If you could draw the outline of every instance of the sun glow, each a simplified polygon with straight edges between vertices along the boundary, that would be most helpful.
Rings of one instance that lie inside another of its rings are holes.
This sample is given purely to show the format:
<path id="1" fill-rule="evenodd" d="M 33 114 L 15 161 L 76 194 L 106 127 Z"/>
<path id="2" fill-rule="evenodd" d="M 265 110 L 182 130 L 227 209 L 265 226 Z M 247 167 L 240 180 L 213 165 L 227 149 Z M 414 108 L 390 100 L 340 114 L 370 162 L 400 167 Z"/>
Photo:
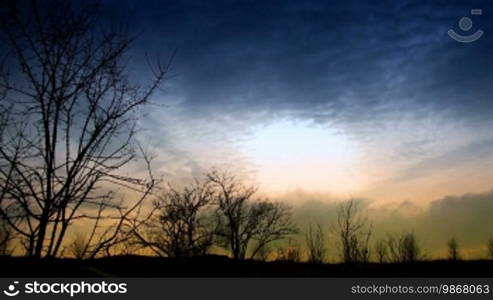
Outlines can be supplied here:
<path id="1" fill-rule="evenodd" d="M 300 188 L 313 191 L 326 191 L 331 193 L 348 195 L 356 192 L 362 188 L 364 184 L 363 176 L 358 171 L 361 154 L 356 143 L 344 135 L 329 128 L 314 125 L 304 122 L 281 121 L 253 129 L 252 137 L 243 143 L 244 153 L 252 159 L 258 170 L 258 179 L 265 191 L 277 193 Z"/>

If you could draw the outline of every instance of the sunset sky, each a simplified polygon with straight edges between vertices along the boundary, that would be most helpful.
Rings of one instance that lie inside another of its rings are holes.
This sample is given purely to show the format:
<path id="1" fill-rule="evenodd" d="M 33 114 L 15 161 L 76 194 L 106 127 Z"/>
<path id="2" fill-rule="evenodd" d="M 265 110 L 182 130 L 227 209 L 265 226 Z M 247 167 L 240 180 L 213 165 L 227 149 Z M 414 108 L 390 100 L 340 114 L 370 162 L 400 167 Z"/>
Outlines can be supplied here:
<path id="1" fill-rule="evenodd" d="M 107 17 L 129 22 L 131 31 L 141 33 L 133 53 L 137 63 L 144 53 L 168 58 L 176 50 L 170 78 L 155 98 L 156 105 L 150 108 L 141 123 L 141 137 L 156 154 L 155 167 L 171 181 L 187 180 L 214 166 L 227 167 L 246 175 L 260 186 L 262 193 L 276 199 L 318 200 L 357 197 L 393 207 L 402 215 L 408 207 L 427 208 L 428 214 L 439 205 L 454 203 L 475 208 L 480 200 L 489 209 L 493 209 L 493 98 L 493 4 L 489 1 L 271 1 L 267 3 L 248 1 L 215 1 L 200 3 L 196 1 L 115 1 L 104 1 Z M 465 35 L 481 29 L 485 34 L 474 43 L 458 43 L 446 35 L 449 28 Z M 474 24 L 468 33 L 460 30 L 457 23 L 461 17 L 470 17 Z M 145 70 L 146 64 L 129 65 L 136 78 Z M 483 15 L 471 15 L 471 9 L 482 9 Z"/>
<path id="2" fill-rule="evenodd" d="M 102 25 L 125 24 L 131 36 L 136 37 L 128 56 L 124 57 L 130 80 L 145 86 L 149 81 L 149 62 L 159 57 L 163 63 L 171 59 L 171 68 L 163 87 L 153 95 L 151 105 L 140 111 L 138 139 L 153 156 L 152 167 L 155 174 L 171 184 L 185 184 L 214 168 L 226 170 L 259 187 L 257 195 L 292 204 L 294 218 L 303 230 L 312 221 L 323 223 L 326 230 L 333 223 L 338 202 L 356 198 L 373 223 L 376 239 L 390 233 L 414 232 L 433 255 L 443 255 L 447 239 L 456 236 L 467 257 L 482 257 L 487 239 L 493 236 L 493 86 L 493 1 L 457 1 L 352 0 L 264 1 L 166 1 L 102 0 Z M 447 34 L 450 29 L 466 37 L 480 31 L 484 34 L 473 43 L 459 43 Z M 144 163 L 132 161 L 122 172 L 135 176 L 145 169 Z M 472 27 L 464 29 L 470 19 Z"/>
<path id="3" fill-rule="evenodd" d="M 487 191 L 492 188 L 493 162 L 492 40 L 488 33 L 493 24 L 487 16 L 492 5 L 485 1 L 468 2 L 436 1 L 431 5 L 421 1 L 346 1 L 342 4 L 323 1 L 281 1 L 264 4 L 249 2 L 198 4 L 194 1 L 164 2 L 106 1 L 106 11 L 112 18 L 128 20 L 131 30 L 141 33 L 135 51 L 168 58 L 175 48 L 177 52 L 172 64 L 172 77 L 154 100 L 162 106 L 152 107 L 142 124 L 152 138 L 149 142 L 158 152 L 164 170 L 170 174 L 195 175 L 212 165 L 239 164 L 270 194 L 299 189 L 317 192 L 328 192 L 339 196 L 358 195 L 377 199 L 426 201 L 447 195 Z M 446 34 L 451 27 L 459 30 L 457 22 L 463 15 L 473 18 L 473 31 L 481 29 L 487 33 L 478 41 L 468 44 L 457 43 Z M 470 8 L 483 8 L 483 16 L 470 16 Z M 131 65 L 139 74 L 139 66 Z"/>

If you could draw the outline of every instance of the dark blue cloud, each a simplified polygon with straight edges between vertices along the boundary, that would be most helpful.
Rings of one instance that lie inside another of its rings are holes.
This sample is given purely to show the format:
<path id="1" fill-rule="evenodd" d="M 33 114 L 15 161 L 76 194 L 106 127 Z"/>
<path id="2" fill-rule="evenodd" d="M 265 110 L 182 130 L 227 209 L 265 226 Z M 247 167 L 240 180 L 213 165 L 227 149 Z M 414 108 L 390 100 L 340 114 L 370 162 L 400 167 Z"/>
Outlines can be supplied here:
<path id="1" fill-rule="evenodd" d="M 401 157 L 426 153 L 428 148 L 420 145 L 424 141 L 429 144 L 438 139 L 458 139 L 443 128 L 459 127 L 461 134 L 483 132 L 492 127 L 493 101 L 493 24 L 492 19 L 493 5 L 492 1 L 396 1 L 248 1 L 145 1 L 141 2 L 112 0 L 103 2 L 109 17 L 130 21 L 132 30 L 143 33 L 135 46 L 137 52 L 159 53 L 165 56 L 177 48 L 177 55 L 173 63 L 173 78 L 168 83 L 164 98 L 178 103 L 182 125 L 186 127 L 189 121 L 217 124 L 217 131 L 232 131 L 281 118 L 301 119 L 333 127 L 364 142 L 379 143 L 381 133 L 394 130 L 397 140 L 400 129 L 411 132 L 414 128 L 426 133 L 426 124 L 433 123 L 433 134 L 416 135 L 401 142 Z M 469 44 L 456 43 L 446 34 L 451 27 L 462 34 L 456 22 L 464 15 L 473 18 L 473 31 L 480 29 L 486 33 L 480 40 Z M 483 10 L 483 16 L 471 16 L 469 11 L 475 7 Z M 474 154 L 476 147 L 455 143 L 460 147 Z M 490 137 L 478 135 L 477 142 Z M 444 152 L 457 151 L 461 149 L 445 149 Z M 407 125 L 400 125 L 405 119 Z"/>
<path id="2" fill-rule="evenodd" d="M 192 114 L 268 111 L 274 113 L 285 112 L 323 122 L 349 122 L 385 117 L 391 112 L 404 110 L 445 112 L 455 117 L 480 120 L 493 110 L 491 98 L 493 73 L 492 39 L 493 25 L 488 15 L 493 5 L 485 1 L 355 1 L 310 1 L 306 2 L 282 1 L 263 2 L 257 1 L 215 1 L 199 4 L 194 1 L 147 1 L 137 4 L 132 0 L 124 4 L 117 2 L 122 15 L 131 12 L 131 20 L 145 30 L 140 43 L 146 49 L 160 49 L 164 52 L 176 47 L 179 51 L 175 63 L 177 89 Z M 477 27 L 487 32 L 481 40 L 471 44 L 462 44 L 452 41 L 446 34 L 447 30 L 457 25 L 459 18 L 468 14 L 471 8 L 483 8 L 484 16 L 474 17 Z"/>

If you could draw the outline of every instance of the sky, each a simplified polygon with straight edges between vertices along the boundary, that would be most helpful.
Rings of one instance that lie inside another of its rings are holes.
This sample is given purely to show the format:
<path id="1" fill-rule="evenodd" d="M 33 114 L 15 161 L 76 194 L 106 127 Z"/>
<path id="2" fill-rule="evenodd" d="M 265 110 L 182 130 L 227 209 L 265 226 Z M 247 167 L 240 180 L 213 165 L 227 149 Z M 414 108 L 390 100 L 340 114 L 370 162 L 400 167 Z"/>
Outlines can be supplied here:
<path id="1" fill-rule="evenodd" d="M 493 90 L 493 23 L 488 16 L 493 6 L 489 1 L 325 1 L 212 1 L 205 3 L 194 1 L 103 1 L 107 18 L 128 22 L 130 30 L 139 34 L 131 57 L 137 61 L 144 55 L 168 58 L 176 51 L 168 81 L 155 97 L 156 105 L 149 109 L 141 123 L 143 130 L 142 137 L 157 154 L 156 164 L 169 180 L 181 181 L 200 174 L 212 166 L 224 166 L 246 174 L 256 182 L 266 194 L 275 197 L 290 191 L 302 190 L 313 193 L 326 193 L 336 198 L 363 197 L 383 202 L 407 201 L 426 203 L 448 196 L 491 191 L 493 174 L 493 102 L 491 98 Z M 447 36 L 450 28 L 465 36 L 481 29 L 485 34 L 474 43 L 460 43 Z M 473 26 L 468 32 L 459 28 L 458 21 L 463 17 L 470 17 Z M 145 72 L 146 64 L 130 65 L 136 77 Z M 471 9 L 482 9 L 482 15 L 471 15 Z"/>
<path id="2" fill-rule="evenodd" d="M 103 23 L 126 24 L 131 35 L 137 36 L 127 58 L 127 71 L 132 80 L 144 83 L 149 74 L 148 59 L 172 60 L 169 75 L 162 88 L 153 95 L 152 104 L 140 113 L 138 138 L 153 155 L 153 172 L 173 184 L 186 183 L 214 167 L 228 170 L 259 186 L 259 194 L 294 205 L 294 218 L 304 229 L 309 222 L 333 223 L 338 201 L 357 198 L 372 221 L 378 239 L 390 232 L 415 232 L 432 253 L 442 255 L 448 238 L 455 236 L 469 257 L 481 257 L 493 223 L 489 213 L 493 211 L 493 23 L 493 3 L 489 1 L 453 1 L 356 0 L 336 1 L 319 0 L 297 1 L 165 1 L 101 0 Z M 472 43 L 460 43 L 448 35 L 449 30 L 465 36 L 481 31 L 483 35 Z M 130 164 L 128 172 L 142 171 L 143 165 Z M 472 15 L 471 9 L 481 9 L 482 15 Z M 467 20 L 472 20 L 471 29 L 464 30 Z"/>
<path id="3" fill-rule="evenodd" d="M 389 232 L 415 232 L 433 255 L 444 255 L 446 241 L 454 235 L 468 257 L 482 257 L 492 224 L 487 212 L 493 211 L 493 26 L 491 1 L 214 1 L 124 1 L 104 0 L 104 14 L 108 19 L 127 22 L 131 31 L 139 35 L 131 54 L 129 69 L 137 81 L 145 77 L 147 65 L 141 57 L 173 58 L 169 78 L 140 122 L 140 137 L 155 154 L 154 167 L 167 181 L 180 183 L 200 176 L 212 167 L 224 168 L 244 176 L 259 186 L 262 195 L 295 205 L 295 220 L 304 224 L 314 220 L 330 224 L 338 201 L 351 198 L 363 199 L 365 210 L 373 221 L 377 239 Z M 481 30 L 485 33 L 473 43 L 459 43 L 446 34 L 451 29 L 464 36 Z M 473 26 L 467 31 L 459 27 L 459 19 L 470 17 Z M 482 15 L 471 15 L 471 9 L 482 9 Z"/>

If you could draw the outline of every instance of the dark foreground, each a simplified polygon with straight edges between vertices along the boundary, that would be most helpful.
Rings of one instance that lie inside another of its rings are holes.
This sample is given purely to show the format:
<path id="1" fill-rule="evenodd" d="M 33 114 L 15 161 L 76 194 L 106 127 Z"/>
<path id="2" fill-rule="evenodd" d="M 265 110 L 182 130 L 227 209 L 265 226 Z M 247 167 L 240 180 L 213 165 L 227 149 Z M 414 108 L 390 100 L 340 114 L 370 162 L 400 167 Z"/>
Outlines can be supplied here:
<path id="1" fill-rule="evenodd" d="M 443 260 L 427 261 L 404 264 L 376 264 L 372 263 L 355 265 L 335 264 L 316 265 L 305 263 L 271 262 L 262 262 L 250 260 L 240 262 L 221 256 L 213 256 L 197 257 L 186 259 L 176 259 L 134 256 L 119 256 L 84 261 L 72 259 L 37 259 L 18 257 L 0 257 L 0 277 L 493 277 L 493 261 L 488 260 L 466 261 L 449 261 Z"/>

